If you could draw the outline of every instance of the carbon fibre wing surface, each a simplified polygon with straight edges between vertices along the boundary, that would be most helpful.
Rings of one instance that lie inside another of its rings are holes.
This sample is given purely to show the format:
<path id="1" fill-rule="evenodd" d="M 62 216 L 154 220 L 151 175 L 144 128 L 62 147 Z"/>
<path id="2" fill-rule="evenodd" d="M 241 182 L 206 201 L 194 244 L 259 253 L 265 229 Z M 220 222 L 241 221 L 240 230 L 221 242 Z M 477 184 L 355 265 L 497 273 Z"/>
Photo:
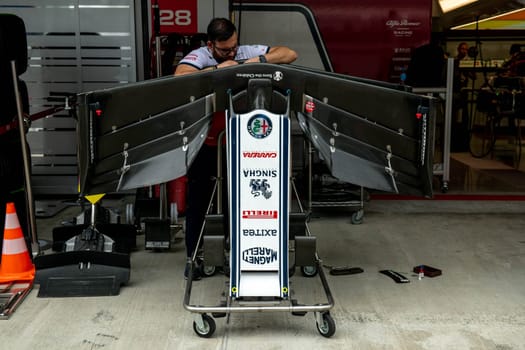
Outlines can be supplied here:
<path id="1" fill-rule="evenodd" d="M 247 90 L 250 81 L 262 79 L 270 83 L 273 95 L 286 96 L 286 103 L 280 98 L 271 98 L 265 108 L 274 113 L 283 113 L 289 108 L 296 116 L 305 135 L 320 153 L 333 175 L 343 181 L 368 188 L 400 193 L 432 196 L 432 177 L 433 139 L 437 105 L 433 98 L 414 94 L 402 86 L 287 65 L 257 64 L 245 64 L 218 70 L 175 77 L 160 78 L 110 89 L 89 92 L 79 95 L 79 121 L 78 125 L 80 190 L 82 194 L 112 192 L 164 182 L 184 175 L 204 141 L 214 112 L 228 110 L 230 101 L 234 101 L 233 109 L 237 112 L 253 110 Z"/>

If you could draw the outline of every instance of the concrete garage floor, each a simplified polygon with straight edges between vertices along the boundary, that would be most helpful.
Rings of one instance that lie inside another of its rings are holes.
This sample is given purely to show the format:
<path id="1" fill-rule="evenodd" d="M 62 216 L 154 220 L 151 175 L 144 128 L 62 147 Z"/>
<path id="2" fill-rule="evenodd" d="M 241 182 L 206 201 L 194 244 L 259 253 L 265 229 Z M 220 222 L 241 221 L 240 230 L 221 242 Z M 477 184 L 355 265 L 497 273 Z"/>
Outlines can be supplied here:
<path id="1" fill-rule="evenodd" d="M 193 316 L 182 308 L 185 282 L 183 278 L 184 247 L 182 242 L 176 243 L 169 252 L 144 251 L 143 235 L 137 237 L 138 249 L 132 253 L 131 282 L 122 288 L 119 297 L 37 298 L 37 285 L 8 321 L 0 321 L 1 349 L 256 349 L 499 349 L 525 349 L 525 206 L 524 202 L 476 201 L 386 201 L 367 202 L 363 225 L 350 225 L 349 210 L 341 209 L 315 212 L 310 223 L 311 232 L 318 237 L 318 252 L 325 265 L 360 267 L 365 270 L 362 274 L 339 276 L 327 275 L 336 304 L 331 313 L 338 327 L 335 335 L 328 339 L 318 334 L 312 313 L 299 317 L 283 313 L 232 314 L 230 318 L 216 319 L 217 329 L 212 339 L 199 338 L 192 329 Z M 221 275 L 194 283 L 193 296 L 218 300 L 220 296 Z M 305 295 L 306 300 L 322 299 L 315 282 L 296 273 L 291 286 Z M 78 208 L 69 208 L 58 215 L 38 222 L 40 238 L 50 237 L 52 227 L 78 213 Z M 442 276 L 420 280 L 411 272 L 412 266 L 426 264 L 443 270 Z M 390 268 L 410 278 L 410 283 L 398 284 L 377 271 Z"/>

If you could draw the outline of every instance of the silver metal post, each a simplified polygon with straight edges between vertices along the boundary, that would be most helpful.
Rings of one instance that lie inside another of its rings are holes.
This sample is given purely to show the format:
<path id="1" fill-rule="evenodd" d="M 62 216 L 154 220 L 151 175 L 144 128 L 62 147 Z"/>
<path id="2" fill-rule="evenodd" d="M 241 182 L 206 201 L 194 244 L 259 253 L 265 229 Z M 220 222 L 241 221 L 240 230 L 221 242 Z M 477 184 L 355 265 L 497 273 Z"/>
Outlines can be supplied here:
<path id="1" fill-rule="evenodd" d="M 153 29 L 155 36 L 155 45 L 156 65 L 156 72 L 157 78 L 162 76 L 161 49 L 160 26 L 160 9 L 158 4 L 158 0 L 151 4 L 153 9 L 154 15 L 153 13 L 154 18 Z"/>
<path id="2" fill-rule="evenodd" d="M 156 71 L 157 77 L 161 77 L 162 73 L 161 52 L 161 40 L 160 36 L 156 36 L 155 41 L 156 62 Z"/>
<path id="3" fill-rule="evenodd" d="M 445 108 L 445 117 L 443 155 L 443 183 L 448 183 L 449 179 L 450 165 L 450 150 L 451 132 L 452 114 L 453 92 L 454 61 L 454 58 L 448 58 L 447 63 L 446 93 Z"/>
<path id="4" fill-rule="evenodd" d="M 312 146 L 311 145 L 310 141 L 307 142 L 308 160 L 308 208 L 311 212 L 312 210 L 312 189 L 313 183 L 312 179 L 313 171 L 313 164 L 312 166 L 313 158 L 313 153 L 314 151 Z"/>
<path id="5" fill-rule="evenodd" d="M 91 203 L 91 219 L 90 223 L 92 227 L 95 227 L 96 219 L 96 207 L 95 203 Z"/>
<path id="6" fill-rule="evenodd" d="M 156 67 L 156 77 L 158 78 L 162 76 L 161 44 L 160 29 L 161 27 L 155 29 L 155 45 Z M 167 184 L 162 182 L 159 186 L 159 218 L 163 219 L 167 218 Z M 153 7 L 155 11 L 155 16 L 158 17 L 159 15 L 159 10 L 158 3 L 154 3 Z M 159 22 L 160 18 L 155 18 L 155 21 Z M 158 25 L 160 26 L 160 21 Z"/>
<path id="7" fill-rule="evenodd" d="M 216 195 L 217 203 L 217 214 L 222 214 L 223 210 L 222 205 L 223 187 L 222 168 L 222 141 L 225 135 L 225 131 L 221 131 L 218 136 L 217 145 L 217 191 Z"/>
<path id="8" fill-rule="evenodd" d="M 24 165 L 25 184 L 28 212 L 30 221 L 30 225 L 32 245 L 32 252 L 33 256 L 40 254 L 40 247 L 38 243 L 36 228 L 36 222 L 31 181 L 30 156 L 26 139 L 24 124 L 24 116 L 21 98 L 18 86 L 18 76 L 16 70 L 16 65 L 15 60 L 11 60 L 11 65 L 12 75 L 17 107 L 19 128 Z"/>
<path id="9" fill-rule="evenodd" d="M 160 206 L 159 210 L 160 214 L 159 215 L 160 219 L 164 219 L 167 218 L 167 183 L 161 183 L 159 186 L 159 206 Z"/>

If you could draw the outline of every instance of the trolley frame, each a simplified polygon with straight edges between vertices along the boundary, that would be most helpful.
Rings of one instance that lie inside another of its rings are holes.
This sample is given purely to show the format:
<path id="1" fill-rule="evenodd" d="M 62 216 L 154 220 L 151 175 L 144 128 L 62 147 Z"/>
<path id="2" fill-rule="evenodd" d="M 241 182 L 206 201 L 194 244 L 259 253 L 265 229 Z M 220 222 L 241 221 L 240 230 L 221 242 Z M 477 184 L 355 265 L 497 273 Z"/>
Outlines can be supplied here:
<path id="1" fill-rule="evenodd" d="M 286 220 L 279 239 L 286 240 L 285 244 L 280 244 L 280 247 L 285 247 L 287 251 L 279 251 L 279 259 L 285 259 L 287 263 L 279 264 L 278 272 L 284 282 L 284 292 L 279 295 L 241 296 L 237 292 L 237 285 L 231 286 L 225 301 L 217 305 L 203 305 L 191 304 L 191 297 L 193 281 L 193 275 L 197 260 L 197 250 L 193 255 L 190 263 L 184 296 L 183 305 L 186 310 L 195 314 L 193 327 L 198 336 L 205 337 L 210 337 L 215 330 L 215 322 L 208 314 L 217 317 L 222 317 L 232 313 L 267 312 L 289 312 L 295 315 L 303 315 L 309 312 L 314 312 L 318 330 L 324 337 L 331 337 L 335 332 L 335 323 L 330 315 L 329 311 L 334 305 L 334 300 L 322 267 L 322 263 L 316 251 L 312 258 L 313 266 L 303 266 L 303 275 L 312 277 L 318 274 L 323 289 L 326 296 L 326 302 L 317 303 L 312 305 L 303 305 L 291 298 L 291 294 L 288 290 L 290 271 L 288 265 L 290 249 L 288 247 L 289 213 L 279 213 L 279 218 Z M 286 122 L 289 123 L 289 96 L 286 97 L 287 108 L 285 113 L 280 115 L 272 113 L 262 107 L 260 103 L 250 112 L 243 114 L 236 114 L 233 110 L 233 100 L 230 93 L 230 106 L 231 116 L 227 115 L 228 123 L 236 118 L 254 118 L 253 114 L 261 115 L 265 118 L 287 118 Z M 233 274 L 240 275 L 241 263 L 232 263 L 232 259 L 238 259 L 233 251 L 237 239 L 242 240 L 237 232 L 233 232 L 230 224 L 230 253 L 228 261 L 229 266 L 236 266 L 235 270 L 229 268 L 229 275 L 225 278 L 231 283 Z M 290 157 L 286 155 L 281 158 L 281 166 L 285 168 L 282 173 L 288 178 L 288 182 L 297 199 L 300 211 L 304 213 L 295 185 L 289 176 L 290 162 Z M 218 152 L 218 174 L 207 212 L 211 210 L 213 199 L 217 194 L 219 211 L 220 209 L 221 183 L 221 152 Z M 231 154 L 233 149 L 242 150 L 242 144 L 239 140 L 240 136 L 236 132 L 227 136 L 231 139 L 236 139 L 240 144 L 238 148 L 228 148 L 228 169 L 231 176 L 238 176 L 232 173 L 231 161 L 235 154 Z M 280 196 L 279 201 L 287 203 L 283 207 L 289 210 L 290 192 L 281 193 L 277 191 Z M 290 142 L 290 128 L 285 128 L 284 136 L 280 129 L 280 142 Z M 206 224 L 205 220 L 200 231 L 197 247 L 203 240 Z M 305 219 L 305 236 L 313 237 Z M 233 198 L 230 193 L 229 203 L 238 203 L 242 200 Z M 278 181 L 283 181 L 281 172 L 278 170 Z M 259 95 L 259 101 L 264 101 L 265 95 Z M 282 150 L 287 151 L 290 145 L 286 145 Z M 230 209 L 230 221 L 233 216 Z M 255 94 L 262 93 L 259 89 Z"/>

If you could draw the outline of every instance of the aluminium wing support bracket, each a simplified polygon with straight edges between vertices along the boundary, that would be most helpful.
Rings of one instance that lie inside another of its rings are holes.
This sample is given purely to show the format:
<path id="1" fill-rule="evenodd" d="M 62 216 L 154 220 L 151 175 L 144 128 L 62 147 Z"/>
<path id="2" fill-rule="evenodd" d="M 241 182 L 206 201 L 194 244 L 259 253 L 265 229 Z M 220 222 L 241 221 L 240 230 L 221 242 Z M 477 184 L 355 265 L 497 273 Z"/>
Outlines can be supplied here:
<path id="1" fill-rule="evenodd" d="M 181 148 L 182 150 L 185 154 L 185 163 L 188 168 L 189 168 L 188 154 L 189 145 L 188 138 L 187 136 L 183 136 L 186 132 L 185 125 L 185 121 L 180 121 L 180 129 L 177 133 L 182 136 L 182 144 Z M 193 102 L 194 98 L 190 100 Z"/>
<path id="2" fill-rule="evenodd" d="M 399 193 L 395 179 L 395 171 L 392 167 L 391 163 L 392 153 L 391 145 L 387 145 L 386 150 L 387 148 L 387 153 L 386 158 L 387 162 L 387 166 L 385 166 L 385 171 L 391 178 L 393 187 L 394 187 L 396 193 Z"/>
<path id="3" fill-rule="evenodd" d="M 335 146 L 335 137 L 340 136 L 339 135 L 339 133 L 337 131 L 337 123 L 334 122 L 332 125 L 332 126 L 333 127 L 332 134 L 334 137 L 331 137 L 329 141 L 330 147 L 331 154 L 332 153 L 334 153 L 336 149 Z"/>
<path id="4" fill-rule="evenodd" d="M 122 155 L 123 155 L 123 166 L 119 169 L 120 177 L 117 185 L 116 192 L 120 190 L 123 178 L 127 171 L 129 171 L 129 170 L 131 166 L 127 164 L 128 158 L 128 152 L 127 150 L 129 146 L 128 143 L 124 143 Z"/>

